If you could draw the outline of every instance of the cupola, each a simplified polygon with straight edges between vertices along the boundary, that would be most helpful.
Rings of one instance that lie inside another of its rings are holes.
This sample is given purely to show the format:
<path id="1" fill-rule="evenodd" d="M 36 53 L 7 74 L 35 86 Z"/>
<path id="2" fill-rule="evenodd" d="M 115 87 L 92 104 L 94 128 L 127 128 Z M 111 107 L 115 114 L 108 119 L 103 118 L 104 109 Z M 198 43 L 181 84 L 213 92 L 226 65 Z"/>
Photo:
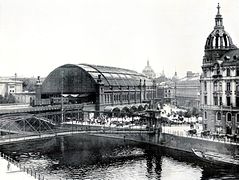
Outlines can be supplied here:
<path id="1" fill-rule="evenodd" d="M 217 14 L 215 18 L 215 24 L 214 29 L 207 38 L 205 46 L 205 50 L 224 50 L 235 49 L 237 48 L 233 43 L 231 38 L 228 33 L 224 30 L 222 14 L 221 16 L 220 11 L 220 6 L 218 2 L 217 10 Z"/>

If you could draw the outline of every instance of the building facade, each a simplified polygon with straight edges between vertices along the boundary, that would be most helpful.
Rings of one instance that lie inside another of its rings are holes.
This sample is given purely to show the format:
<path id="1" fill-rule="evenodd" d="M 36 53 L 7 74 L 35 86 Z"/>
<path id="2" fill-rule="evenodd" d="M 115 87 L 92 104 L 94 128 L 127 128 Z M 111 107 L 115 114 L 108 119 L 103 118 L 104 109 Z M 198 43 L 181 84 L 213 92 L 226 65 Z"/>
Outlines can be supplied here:
<path id="1" fill-rule="evenodd" d="M 201 87 L 201 105 L 203 113 L 203 130 L 209 130 L 212 132 L 216 132 L 230 134 L 239 134 L 239 50 L 233 43 L 231 38 L 228 33 L 224 30 L 222 14 L 221 16 L 220 11 L 220 7 L 218 3 L 216 18 L 215 19 L 215 25 L 213 31 L 209 35 L 206 41 L 202 66 L 202 70 L 203 72 L 200 79 Z"/>
<path id="2" fill-rule="evenodd" d="M 16 103 L 28 104 L 32 104 L 31 103 L 35 98 L 36 95 L 35 92 L 18 92 L 13 94 L 15 98 Z"/>
<path id="3" fill-rule="evenodd" d="M 170 84 L 161 83 L 161 84 L 157 86 L 157 94 L 156 92 L 157 96 L 156 95 L 157 102 L 159 102 L 161 104 L 167 104 L 176 105 L 175 92 L 175 88 L 174 84 L 170 83 Z"/>
<path id="4" fill-rule="evenodd" d="M 198 73 L 194 73 L 190 71 L 187 71 L 187 75 L 183 78 L 179 79 L 176 81 L 175 82 L 175 94 L 176 102 L 177 106 L 188 108 L 193 108 L 191 107 L 199 108 L 200 106 L 200 76 Z"/>
<path id="5" fill-rule="evenodd" d="M 23 91 L 23 82 L 18 80 L 14 80 L 10 78 L 2 78 L 4 77 L 0 78 L 0 95 L 4 97 L 10 94 L 19 93 Z"/>
<path id="6" fill-rule="evenodd" d="M 144 75 L 131 70 L 113 67 L 85 64 L 66 64 L 55 69 L 47 76 L 43 83 L 37 83 L 36 90 L 36 104 L 41 105 L 41 103 L 47 100 L 54 100 L 63 96 L 68 98 L 69 103 L 82 103 L 91 104 L 92 111 L 111 111 L 134 106 L 137 107 L 154 99 L 156 95 L 156 87 L 151 79 L 148 78 Z"/>

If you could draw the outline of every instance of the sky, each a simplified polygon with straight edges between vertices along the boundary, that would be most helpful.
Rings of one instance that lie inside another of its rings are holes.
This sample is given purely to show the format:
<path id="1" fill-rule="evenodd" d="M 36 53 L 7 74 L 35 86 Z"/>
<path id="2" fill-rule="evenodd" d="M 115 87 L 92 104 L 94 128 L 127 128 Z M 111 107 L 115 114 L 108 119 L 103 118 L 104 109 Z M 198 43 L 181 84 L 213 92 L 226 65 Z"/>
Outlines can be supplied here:
<path id="1" fill-rule="evenodd" d="M 239 0 L 119 0 L 4 0 L 0 0 L 0 76 L 12 76 L 16 73 L 20 76 L 34 77 L 38 76 L 45 77 L 56 68 L 64 64 L 76 64 L 83 63 L 112 66 L 125 68 L 141 72 L 146 65 L 148 59 L 151 66 L 158 76 L 164 70 L 166 76 L 172 77 L 176 70 L 180 78 L 186 75 L 186 71 L 201 72 L 201 67 L 205 42 L 207 37 L 213 29 L 215 22 L 214 18 L 217 12 L 217 3 L 220 3 L 225 29 L 230 35 L 235 45 L 239 45 Z"/>

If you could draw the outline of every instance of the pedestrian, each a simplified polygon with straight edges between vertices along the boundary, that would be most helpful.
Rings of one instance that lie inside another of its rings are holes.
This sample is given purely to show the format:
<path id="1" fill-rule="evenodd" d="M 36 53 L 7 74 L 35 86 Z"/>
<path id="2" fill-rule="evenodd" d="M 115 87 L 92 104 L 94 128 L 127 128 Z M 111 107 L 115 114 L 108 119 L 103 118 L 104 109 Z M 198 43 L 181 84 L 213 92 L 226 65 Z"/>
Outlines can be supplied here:
<path id="1" fill-rule="evenodd" d="M 8 161 L 7 167 L 7 171 L 11 170 L 10 169 L 10 163 Z"/>

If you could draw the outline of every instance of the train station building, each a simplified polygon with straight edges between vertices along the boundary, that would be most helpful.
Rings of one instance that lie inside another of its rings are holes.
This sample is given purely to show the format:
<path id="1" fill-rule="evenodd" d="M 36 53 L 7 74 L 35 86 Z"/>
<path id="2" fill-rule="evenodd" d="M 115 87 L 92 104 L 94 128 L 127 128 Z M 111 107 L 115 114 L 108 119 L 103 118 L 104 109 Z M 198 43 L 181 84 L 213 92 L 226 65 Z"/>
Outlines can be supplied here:
<path id="1" fill-rule="evenodd" d="M 148 107 L 149 103 L 153 101 L 156 95 L 156 88 L 155 83 L 144 75 L 131 70 L 120 68 L 96 65 L 82 64 L 65 64 L 53 70 L 42 83 L 38 82 L 36 86 L 36 95 L 35 104 L 40 105 L 60 103 L 58 100 L 63 99 L 64 103 L 75 104 L 85 104 L 85 110 L 88 110 L 100 112 L 110 112 L 123 110 L 127 111 L 131 110 L 136 111 L 140 109 L 144 109 Z M 62 95 L 64 98 L 61 99 Z"/>

